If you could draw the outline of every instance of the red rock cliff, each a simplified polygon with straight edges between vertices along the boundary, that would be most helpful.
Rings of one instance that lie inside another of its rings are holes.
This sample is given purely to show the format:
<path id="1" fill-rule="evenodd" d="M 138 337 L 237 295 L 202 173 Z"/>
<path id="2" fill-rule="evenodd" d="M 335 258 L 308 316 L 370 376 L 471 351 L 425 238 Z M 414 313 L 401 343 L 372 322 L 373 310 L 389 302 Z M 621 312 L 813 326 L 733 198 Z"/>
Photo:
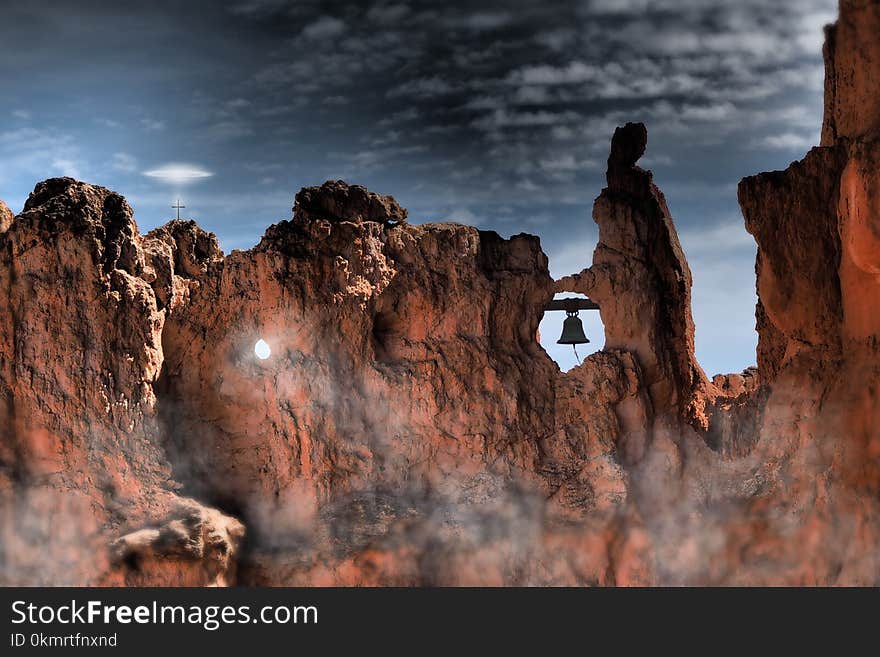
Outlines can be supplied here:
<path id="1" fill-rule="evenodd" d="M 747 229 L 758 242 L 758 368 L 708 380 L 695 360 L 690 302 L 691 276 L 663 195 L 637 163 L 648 143 L 644 125 L 631 123 L 614 132 L 605 187 L 593 208 L 600 238 L 591 263 L 580 273 L 553 282 L 536 237 L 509 238 L 455 224 L 412 224 L 395 200 L 337 180 L 298 193 L 291 219 L 271 226 L 255 248 L 223 256 L 214 237 L 191 222 L 176 221 L 141 237 L 125 199 L 108 190 L 62 178 L 40 183 L 17 218 L 3 212 L 0 236 L 0 507 L 3 583 L 254 584 L 576 584 L 877 584 L 880 579 L 880 436 L 877 398 L 880 274 L 876 85 L 880 72 L 871 26 L 880 23 L 880 1 L 841 3 L 841 18 L 826 47 L 828 86 L 823 144 L 787 170 L 746 178 L 738 189 Z M 544 306 L 556 291 L 585 292 L 601 305 L 607 348 L 562 374 L 534 339 Z M 254 355 L 257 339 L 270 345 L 269 358 Z"/>
<path id="2" fill-rule="evenodd" d="M 6 231 L 12 223 L 14 216 L 12 212 L 6 204 L 0 199 L 0 234 Z"/>
<path id="3" fill-rule="evenodd" d="M 244 531 L 239 522 L 177 496 L 156 420 L 156 398 L 153 387 L 162 366 L 161 332 L 164 320 L 149 281 L 154 277 L 126 199 L 105 189 L 65 179 L 52 179 L 38 185 L 0 240 L 0 497 L 0 526 L 4 547 L 1 579 L 5 583 L 44 584 L 112 582 L 186 584 L 208 584 L 224 581 L 236 546 Z M 141 534 L 126 544 L 139 553 L 109 543 L 131 530 L 161 531 L 170 526 L 182 548 L 158 565 L 150 554 L 151 534 Z"/>
<path id="4" fill-rule="evenodd" d="M 758 295 L 759 367 L 767 396 L 754 455 L 764 461 L 763 472 L 775 495 L 751 503 L 758 507 L 775 543 L 778 582 L 876 584 L 878 580 L 878 487 L 880 483 L 879 398 L 870 382 L 878 378 L 880 325 L 874 311 L 880 291 L 877 235 L 880 231 L 880 207 L 877 203 L 880 117 L 877 95 L 880 69 L 875 28 L 880 24 L 880 1 L 842 1 L 839 23 L 826 31 L 826 109 L 822 145 L 785 171 L 763 174 L 741 181 L 739 195 L 748 228 L 758 243 L 757 281 Z M 773 524 L 765 520 L 783 508 L 799 519 Z"/>

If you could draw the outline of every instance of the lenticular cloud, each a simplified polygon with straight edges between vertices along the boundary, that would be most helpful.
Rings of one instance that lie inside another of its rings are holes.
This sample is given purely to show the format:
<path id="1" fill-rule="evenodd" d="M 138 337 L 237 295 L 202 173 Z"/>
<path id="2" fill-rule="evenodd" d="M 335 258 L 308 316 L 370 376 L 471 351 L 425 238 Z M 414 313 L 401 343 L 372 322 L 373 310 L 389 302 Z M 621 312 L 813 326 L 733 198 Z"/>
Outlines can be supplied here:
<path id="1" fill-rule="evenodd" d="M 157 168 L 144 172 L 145 176 L 158 179 L 164 182 L 176 185 L 186 185 L 213 176 L 213 173 L 206 170 L 196 165 L 179 163 L 170 163 Z"/>

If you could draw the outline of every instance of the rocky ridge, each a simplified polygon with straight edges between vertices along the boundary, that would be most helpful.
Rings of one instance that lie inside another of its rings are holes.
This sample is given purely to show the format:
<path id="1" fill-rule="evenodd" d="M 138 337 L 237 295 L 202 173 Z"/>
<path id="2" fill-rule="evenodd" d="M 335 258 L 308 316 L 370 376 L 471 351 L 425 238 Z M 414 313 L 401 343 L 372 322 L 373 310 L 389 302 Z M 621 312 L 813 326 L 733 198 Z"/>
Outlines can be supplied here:
<path id="1" fill-rule="evenodd" d="M 648 143 L 644 125 L 627 123 L 612 136 L 606 187 L 593 206 L 600 237 L 589 268 L 554 282 L 536 237 L 499 235 L 456 224 L 411 224 L 395 199 L 335 180 L 297 193 L 292 219 L 271 226 L 255 248 L 223 255 L 215 238 L 192 222 L 176 221 L 141 236 L 125 199 L 109 190 L 66 178 L 40 182 L 17 217 L 0 206 L 0 579 L 7 583 L 176 585 L 835 584 L 876 585 L 880 579 L 880 438 L 876 381 L 880 368 L 878 282 L 878 94 L 880 59 L 871 26 L 880 24 L 880 2 L 843 0 L 838 26 L 828 29 L 826 107 L 822 144 L 789 169 L 744 179 L 738 191 L 747 229 L 758 243 L 757 369 L 708 379 L 694 357 L 691 275 L 662 193 L 638 163 Z M 557 291 L 584 292 L 600 304 L 607 348 L 562 374 L 535 338 L 544 305 Z M 271 357 L 260 361 L 252 352 L 258 338 L 271 345 Z"/>

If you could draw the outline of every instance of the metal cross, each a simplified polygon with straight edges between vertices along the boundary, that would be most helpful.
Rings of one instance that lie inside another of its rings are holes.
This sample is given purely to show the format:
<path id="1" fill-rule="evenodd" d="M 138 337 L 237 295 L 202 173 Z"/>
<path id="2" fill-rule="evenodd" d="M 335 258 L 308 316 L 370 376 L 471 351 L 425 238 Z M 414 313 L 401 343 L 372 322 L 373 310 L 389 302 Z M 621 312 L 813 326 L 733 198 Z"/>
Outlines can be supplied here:
<path id="1" fill-rule="evenodd" d="M 171 206 L 173 210 L 174 209 L 177 208 L 177 218 L 179 221 L 180 217 L 180 209 L 187 207 L 185 206 L 180 204 L 180 200 L 178 199 L 176 205 Z"/>

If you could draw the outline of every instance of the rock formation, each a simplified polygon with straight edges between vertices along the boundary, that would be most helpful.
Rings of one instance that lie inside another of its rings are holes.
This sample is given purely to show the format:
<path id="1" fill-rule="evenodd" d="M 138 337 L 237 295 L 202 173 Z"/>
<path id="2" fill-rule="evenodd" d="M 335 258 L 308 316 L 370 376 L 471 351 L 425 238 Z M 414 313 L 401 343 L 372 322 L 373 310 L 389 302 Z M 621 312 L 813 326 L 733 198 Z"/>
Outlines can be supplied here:
<path id="1" fill-rule="evenodd" d="M 591 267 L 577 275 L 564 278 L 555 285 L 557 290 L 584 293 L 600 304 L 606 335 L 606 348 L 626 350 L 637 355 L 652 408 L 664 415 L 671 411 L 682 419 L 706 424 L 693 405 L 696 393 L 708 384 L 694 356 L 694 326 L 691 313 L 691 275 L 662 192 L 653 184 L 652 174 L 635 165 L 647 147 L 647 130 L 643 124 L 628 124 L 614 132 L 608 164 L 607 186 L 596 201 L 593 214 L 601 232 Z"/>
<path id="2" fill-rule="evenodd" d="M 167 586 L 224 586 L 235 581 L 237 551 L 244 534 L 244 527 L 239 521 L 216 510 L 204 507 L 194 500 L 180 499 L 158 526 L 140 529 L 124 535 L 110 545 L 114 567 L 106 584 L 136 586 L 154 585 L 159 582 Z"/>
<path id="3" fill-rule="evenodd" d="M 875 29 L 880 25 L 880 3 L 843 0 L 839 23 L 826 31 L 826 109 L 822 145 L 784 171 L 762 174 L 742 181 L 738 193 L 748 228 L 758 242 L 757 285 L 760 299 L 758 363 L 767 396 L 754 452 L 763 462 L 767 481 L 774 483 L 776 510 L 764 506 L 757 515 L 765 517 L 784 508 L 798 519 L 772 525 L 778 545 L 778 580 L 788 583 L 836 583 L 876 585 L 880 576 L 878 487 L 880 483 L 880 431 L 880 400 L 872 384 L 878 375 L 880 325 L 874 311 L 880 293 L 878 235 L 880 223 L 877 164 L 880 153 L 880 105 L 877 98 L 880 61 Z"/>
<path id="4" fill-rule="evenodd" d="M 12 212 L 6 204 L 0 199 L 0 233 L 6 232 L 10 226 L 13 220 L 14 216 Z"/>
<path id="5" fill-rule="evenodd" d="M 878 107 L 880 1 L 843 1 L 840 22 L 828 31 L 826 112 L 822 145 L 787 170 L 747 178 L 738 189 L 747 229 L 757 240 L 757 368 L 707 379 L 695 358 L 690 275 L 664 196 L 637 162 L 648 146 L 645 126 L 627 123 L 612 136 L 606 186 L 593 207 L 600 240 L 587 269 L 553 282 L 537 237 L 502 237 L 456 224 L 412 224 L 394 199 L 336 180 L 298 192 L 292 218 L 270 227 L 255 248 L 223 256 L 215 237 L 191 222 L 175 221 L 141 236 L 124 199 L 111 191 L 65 178 L 40 182 L 17 218 L 0 205 L 0 581 L 7 583 L 167 585 L 846 584 L 880 583 L 880 392 L 880 323 L 874 311 L 880 296 L 880 123 Z M 557 291 L 584 292 L 600 304 L 607 348 L 562 374 L 535 339 L 544 306 Z M 272 348 L 265 360 L 253 353 L 259 339 Z"/>
<path id="6" fill-rule="evenodd" d="M 840 0 L 840 15 L 837 23 L 826 28 L 826 41 L 824 49 L 826 78 L 825 83 L 825 113 L 822 130 L 821 146 L 833 146 L 838 139 L 865 137 L 880 130 L 880 77 L 877 72 L 880 65 L 880 45 L 876 37 L 880 28 L 880 20 L 876 0 Z"/>
<path id="7" fill-rule="evenodd" d="M 115 570 L 106 536 L 142 526 L 170 513 L 178 501 L 157 423 L 154 386 L 163 362 L 161 338 L 165 312 L 158 309 L 151 283 L 156 277 L 125 199 L 109 190 L 63 178 L 41 182 L 27 200 L 23 211 L 0 237 L 0 446 L 0 530 L 5 548 L 0 578 L 5 583 L 79 584 L 100 581 Z M 177 574 L 164 573 L 149 582 L 158 584 L 176 581 Z M 178 560 L 187 561 L 192 555 L 181 554 Z"/>

